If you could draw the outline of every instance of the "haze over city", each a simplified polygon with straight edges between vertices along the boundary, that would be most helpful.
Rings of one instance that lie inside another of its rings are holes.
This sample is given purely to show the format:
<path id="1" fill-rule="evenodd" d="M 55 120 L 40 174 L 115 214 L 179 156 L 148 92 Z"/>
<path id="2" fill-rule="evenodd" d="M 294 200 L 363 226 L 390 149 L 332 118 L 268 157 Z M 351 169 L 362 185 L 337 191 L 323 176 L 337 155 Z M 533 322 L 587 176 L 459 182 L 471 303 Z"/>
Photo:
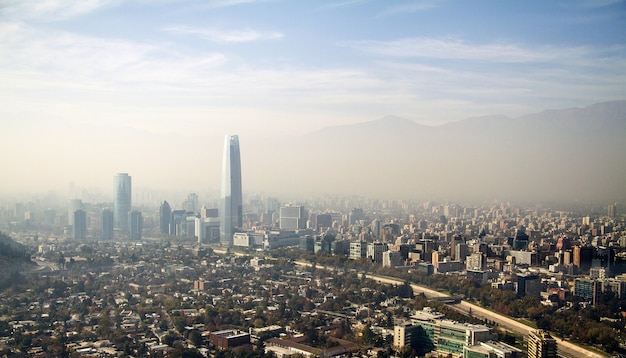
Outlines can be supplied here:
<path id="1" fill-rule="evenodd" d="M 294 194 L 302 192 L 339 193 L 389 197 L 581 200 L 623 200 L 626 177 L 624 129 L 626 81 L 625 40 L 626 6 L 623 1 L 520 2 L 403 1 L 399 2 L 350 1 L 302 2 L 272 1 L 188 1 L 12 1 L 0 3 L 0 127 L 1 195 L 67 189 L 70 184 L 112 192 L 111 179 L 115 172 L 130 172 L 137 187 L 199 191 L 218 190 L 224 134 L 240 135 L 244 190 Z M 581 111 L 541 112 L 581 107 Z M 496 116 L 478 120 L 464 120 L 482 116 Z"/>

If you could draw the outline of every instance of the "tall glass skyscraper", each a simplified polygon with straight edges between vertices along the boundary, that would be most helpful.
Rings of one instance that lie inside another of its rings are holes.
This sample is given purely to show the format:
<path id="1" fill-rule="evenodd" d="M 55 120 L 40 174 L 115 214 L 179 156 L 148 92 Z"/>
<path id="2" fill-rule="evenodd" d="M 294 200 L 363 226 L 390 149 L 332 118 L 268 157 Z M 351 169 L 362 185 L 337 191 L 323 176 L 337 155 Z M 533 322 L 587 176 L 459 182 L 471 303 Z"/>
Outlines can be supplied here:
<path id="1" fill-rule="evenodd" d="M 131 177 L 126 173 L 117 173 L 114 178 L 114 219 L 115 227 L 124 230 L 128 230 L 129 226 L 129 214 L 131 210 L 131 202 L 132 192 Z"/>
<path id="2" fill-rule="evenodd" d="M 233 242 L 233 235 L 236 229 L 241 228 L 243 220 L 242 196 L 241 166 L 239 140 L 237 135 L 227 135 L 225 139 L 222 176 L 220 215 L 220 241 L 222 245 L 230 246 Z"/>

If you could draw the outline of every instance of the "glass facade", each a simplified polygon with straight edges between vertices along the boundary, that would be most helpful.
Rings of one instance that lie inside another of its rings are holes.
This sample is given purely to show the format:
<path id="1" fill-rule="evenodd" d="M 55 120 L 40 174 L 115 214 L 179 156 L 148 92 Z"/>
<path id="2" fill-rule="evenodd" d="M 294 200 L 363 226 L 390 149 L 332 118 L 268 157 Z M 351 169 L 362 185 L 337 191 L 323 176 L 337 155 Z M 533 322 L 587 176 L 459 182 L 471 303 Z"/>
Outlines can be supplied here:
<path id="1" fill-rule="evenodd" d="M 227 135 L 225 139 L 222 174 L 221 201 L 220 214 L 221 218 L 220 223 L 220 241 L 222 245 L 232 246 L 233 241 L 233 235 L 237 228 L 241 228 L 243 224 L 242 191 L 241 169 L 240 150 L 238 136 L 236 135 L 231 136 Z"/>
<path id="2" fill-rule="evenodd" d="M 114 178 L 114 191 L 115 195 L 114 206 L 114 219 L 115 227 L 122 229 L 128 230 L 129 226 L 129 214 L 131 210 L 132 185 L 131 178 L 127 173 L 118 173 Z"/>

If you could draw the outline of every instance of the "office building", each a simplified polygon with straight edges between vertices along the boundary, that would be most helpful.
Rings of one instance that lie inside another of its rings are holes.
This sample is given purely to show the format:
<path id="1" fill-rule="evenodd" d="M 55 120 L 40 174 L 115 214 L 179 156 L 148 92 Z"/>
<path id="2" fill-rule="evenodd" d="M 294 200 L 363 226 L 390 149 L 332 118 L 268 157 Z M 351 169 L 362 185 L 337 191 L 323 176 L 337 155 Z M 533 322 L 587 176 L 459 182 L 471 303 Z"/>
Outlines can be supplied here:
<path id="1" fill-rule="evenodd" d="M 169 227 L 169 231 L 170 235 L 182 236 L 185 231 L 186 219 L 187 214 L 185 210 L 173 210 L 171 213 L 170 223 Z"/>
<path id="2" fill-rule="evenodd" d="M 580 270 L 586 272 L 591 268 L 594 252 L 593 248 L 589 246 L 573 246 L 573 264 Z"/>
<path id="3" fill-rule="evenodd" d="M 404 265 L 404 261 L 402 257 L 402 255 L 400 251 L 395 251 L 390 250 L 383 252 L 382 261 L 382 266 L 385 267 L 396 267 Z"/>
<path id="4" fill-rule="evenodd" d="M 616 204 L 610 204 L 612 205 L 608 205 L 607 212 L 607 216 L 612 218 L 616 217 Z"/>
<path id="5" fill-rule="evenodd" d="M 420 341 L 421 326 L 414 325 L 410 322 L 405 322 L 402 324 L 394 326 L 393 345 L 396 350 L 401 350 L 403 347 L 408 346 L 412 348 L 417 348 L 420 344 L 418 343 L 424 343 Z"/>
<path id="6" fill-rule="evenodd" d="M 172 211 L 170 206 L 168 202 L 164 200 L 160 207 L 159 212 L 159 224 L 160 232 L 165 234 L 169 234 L 170 232 L 170 227 L 171 215 Z"/>
<path id="7" fill-rule="evenodd" d="M 353 225 L 359 221 L 364 220 L 365 218 L 364 212 L 362 208 L 354 208 L 349 212 L 348 217 L 348 221 L 349 225 Z"/>
<path id="8" fill-rule="evenodd" d="M 250 334 L 239 330 L 229 329 L 231 330 L 216 331 L 210 333 L 209 340 L 212 345 L 221 350 L 227 349 L 231 349 L 238 346 L 250 343 Z"/>
<path id="9" fill-rule="evenodd" d="M 513 250 L 521 251 L 526 250 L 528 249 L 529 241 L 529 236 L 525 233 L 525 229 L 523 227 L 516 229 L 515 236 L 513 239 Z"/>
<path id="10" fill-rule="evenodd" d="M 220 241 L 222 245 L 231 246 L 233 242 L 233 235 L 236 230 L 242 227 L 243 222 L 242 189 L 241 166 L 239 141 L 237 135 L 227 135 L 225 139 L 223 158 L 221 197 L 221 203 L 220 214 L 221 218 L 220 225 Z"/>
<path id="11" fill-rule="evenodd" d="M 485 254 L 481 253 L 473 253 L 467 257 L 466 264 L 466 269 L 468 270 L 483 271 L 486 269 L 486 265 L 487 257 Z"/>
<path id="12" fill-rule="evenodd" d="M 85 210 L 75 210 L 72 216 L 73 220 L 72 231 L 72 235 L 73 239 L 85 239 L 87 235 L 87 216 Z"/>
<path id="13" fill-rule="evenodd" d="M 460 358 L 464 356 L 465 348 L 477 345 L 481 342 L 487 342 L 498 337 L 487 326 L 481 325 L 464 324 L 449 320 L 444 318 L 444 315 L 426 307 L 411 317 L 412 321 L 412 326 L 421 327 L 420 331 L 407 330 L 408 325 L 398 326 L 394 327 L 394 345 L 396 349 L 400 348 L 404 345 L 411 345 L 427 348 L 427 350 L 434 350 L 440 355 L 448 356 L 456 358 Z"/>
<path id="14" fill-rule="evenodd" d="M 189 212 L 197 213 L 198 211 L 198 195 L 195 193 L 189 193 L 187 197 L 183 204 L 183 209 Z"/>
<path id="15" fill-rule="evenodd" d="M 476 345 L 465 347 L 463 358 L 519 358 L 523 357 L 523 351 L 517 348 L 502 342 L 494 341 L 490 341 L 488 342 L 479 342 L 479 345 Z"/>
<path id="16" fill-rule="evenodd" d="M 131 178 L 127 173 L 117 173 L 114 178 L 114 223 L 116 228 L 124 230 L 127 230 L 129 226 L 128 224 L 129 214 L 131 210 L 132 185 Z"/>
<path id="17" fill-rule="evenodd" d="M 74 213 L 79 210 L 84 210 L 84 206 L 81 199 L 71 199 L 69 204 L 68 213 L 68 224 L 71 226 L 75 225 L 74 224 Z"/>
<path id="18" fill-rule="evenodd" d="M 575 280 L 574 285 L 574 295 L 579 298 L 583 301 L 591 303 L 593 305 L 595 305 L 602 292 L 602 283 L 598 281 L 589 279 L 580 278 Z"/>
<path id="19" fill-rule="evenodd" d="M 377 264 L 382 264 L 383 260 L 383 253 L 388 250 L 388 245 L 385 243 L 379 242 L 376 242 L 372 243 L 368 243 L 367 246 L 367 257 Z"/>
<path id="20" fill-rule="evenodd" d="M 299 249 L 303 252 L 314 253 L 315 245 L 315 240 L 312 236 L 308 235 L 300 237 Z"/>
<path id="21" fill-rule="evenodd" d="M 528 358 L 557 358 L 557 346 L 556 341 L 548 332 L 541 330 L 537 330 L 530 333 L 528 337 Z"/>
<path id="22" fill-rule="evenodd" d="M 220 222 L 218 218 L 214 217 L 202 217 L 198 218 L 195 218 L 195 234 L 198 239 L 198 244 L 208 244 L 215 243 L 219 242 L 220 234 Z"/>
<path id="23" fill-rule="evenodd" d="M 129 213 L 129 240 L 141 240 L 142 236 L 143 222 L 142 212 L 134 210 Z"/>
<path id="24" fill-rule="evenodd" d="M 112 240 L 114 237 L 114 216 L 113 211 L 108 209 L 104 209 L 101 214 L 100 227 L 101 239 L 106 240 Z"/>
<path id="25" fill-rule="evenodd" d="M 304 229 L 306 228 L 306 212 L 303 206 L 288 205 L 280 208 L 280 213 L 279 226 L 281 230 L 294 231 Z"/>
<path id="26" fill-rule="evenodd" d="M 204 205 L 200 210 L 200 216 L 202 219 L 211 218 L 218 218 L 219 216 L 219 210 L 216 208 L 206 208 Z"/>
<path id="27" fill-rule="evenodd" d="M 350 249 L 349 258 L 352 259 L 358 259 L 365 258 L 367 255 L 367 242 L 363 241 L 357 241 L 353 242 L 350 242 Z"/>
<path id="28" fill-rule="evenodd" d="M 532 296 L 539 297 L 542 290 L 542 286 L 540 277 L 535 274 L 517 274 L 517 292 L 518 297 L 522 297 L 527 295 Z"/>

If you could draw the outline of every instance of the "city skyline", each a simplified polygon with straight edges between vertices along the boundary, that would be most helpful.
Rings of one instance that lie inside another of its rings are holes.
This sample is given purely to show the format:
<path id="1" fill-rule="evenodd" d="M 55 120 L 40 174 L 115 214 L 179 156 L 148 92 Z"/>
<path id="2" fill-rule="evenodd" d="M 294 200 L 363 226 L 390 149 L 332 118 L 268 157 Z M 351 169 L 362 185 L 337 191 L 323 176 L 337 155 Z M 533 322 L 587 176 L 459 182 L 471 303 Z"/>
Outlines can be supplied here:
<path id="1" fill-rule="evenodd" d="M 105 0 L 85 4 L 80 1 L 6 1 L 0 5 L 0 77 L 6 105 L 0 107 L 0 161 L 5 163 L 0 195 L 66 189 L 70 180 L 85 188 L 110 188 L 108 173 L 131 172 L 148 188 L 199 191 L 219 190 L 222 134 L 235 132 L 242 138 L 246 171 L 254 174 L 246 183 L 247 190 L 292 194 L 300 191 L 363 194 L 381 197 L 465 195 L 504 198 L 511 192 L 517 197 L 542 196 L 547 191 L 534 181 L 542 174 L 559 199 L 588 200 L 577 193 L 601 194 L 587 188 L 611 187 L 625 178 L 623 166 L 602 167 L 594 157 L 606 162 L 623 163 L 619 148 L 587 155 L 579 152 L 578 138 L 537 147 L 535 133 L 507 132 L 512 147 L 543 149 L 534 155 L 543 160 L 520 163 L 519 170 L 505 165 L 530 155 L 514 151 L 509 158 L 485 158 L 484 151 L 473 151 L 480 143 L 491 142 L 494 148 L 507 146 L 486 135 L 431 161 L 430 157 L 457 145 L 446 141 L 411 152 L 353 154 L 353 142 L 319 140 L 318 147 L 308 146 L 311 156 L 297 156 L 299 142 L 329 128 L 361 126 L 391 115 L 438 129 L 473 117 L 501 115 L 516 119 L 546 110 L 582 109 L 595 103 L 623 100 L 626 87 L 625 35 L 626 7 L 624 1 L 523 2 L 515 5 L 493 1 L 400 1 L 396 2 L 352 1 L 295 2 L 281 1 L 210 1 L 203 4 L 181 0 L 168 0 L 157 3 Z M 552 151 L 571 147 L 570 157 L 582 157 L 578 166 L 552 158 Z M 267 166 L 286 167 L 304 182 L 278 177 Z M 455 182 L 457 164 L 471 185 Z M 359 147 L 376 149 L 377 143 L 361 140 Z M 98 164 L 85 166 L 66 165 L 69 153 L 73 162 Z M 420 177 L 425 172 L 441 178 L 433 182 Z M 184 175 L 200 161 L 204 164 L 192 175 Z M 369 180 L 354 177 L 359 167 Z M 456 158 L 459 152 L 480 162 Z M 480 124 L 485 121 L 473 121 L 474 126 L 489 134 Z M 565 186 L 558 182 L 559 175 L 567 175 Z M 484 187 L 477 182 L 488 172 Z M 544 167 L 560 169 L 546 175 Z M 569 133 L 564 120 L 560 133 Z M 283 154 L 269 150 L 284 146 Z M 381 167 L 395 172 L 383 176 Z M 408 158 L 399 164 L 388 159 Z M 335 160 L 347 156 L 338 166 Z"/>
<path id="2" fill-rule="evenodd" d="M 386 199 L 407 199 L 472 202 L 499 200 L 523 202 L 573 204 L 577 203 L 624 202 L 626 197 L 622 183 L 626 178 L 626 167 L 620 164 L 626 162 L 626 143 L 622 140 L 626 132 L 626 101 L 614 101 L 581 108 L 545 111 L 519 118 L 500 116 L 473 118 L 438 127 L 424 126 L 400 117 L 387 117 L 357 125 L 335 126 L 309 135 L 278 138 L 270 145 L 265 141 L 245 140 L 243 144 L 247 153 L 243 165 L 251 176 L 246 182 L 246 196 L 256 194 L 285 197 L 297 200 L 311 196 L 342 195 Z M 161 172 L 156 176 L 151 172 L 140 171 L 137 188 L 140 202 L 159 192 L 170 198 L 195 192 L 219 198 L 219 186 L 214 182 L 221 177 L 218 168 L 223 166 L 223 146 L 219 163 L 213 159 L 218 153 L 215 140 L 202 144 L 206 161 L 200 173 L 207 173 L 207 177 L 181 175 L 176 171 Z M 107 202 L 115 193 L 92 184 L 76 181 L 64 175 L 66 186 L 45 188 L 49 183 L 41 183 L 32 191 L 11 191 L 6 186 L 0 197 L 10 200 L 32 195 L 56 195 Z M 170 185 L 155 185 L 155 181 L 169 175 L 177 179 Z M 472 175 L 457 175 L 463 171 Z"/>

